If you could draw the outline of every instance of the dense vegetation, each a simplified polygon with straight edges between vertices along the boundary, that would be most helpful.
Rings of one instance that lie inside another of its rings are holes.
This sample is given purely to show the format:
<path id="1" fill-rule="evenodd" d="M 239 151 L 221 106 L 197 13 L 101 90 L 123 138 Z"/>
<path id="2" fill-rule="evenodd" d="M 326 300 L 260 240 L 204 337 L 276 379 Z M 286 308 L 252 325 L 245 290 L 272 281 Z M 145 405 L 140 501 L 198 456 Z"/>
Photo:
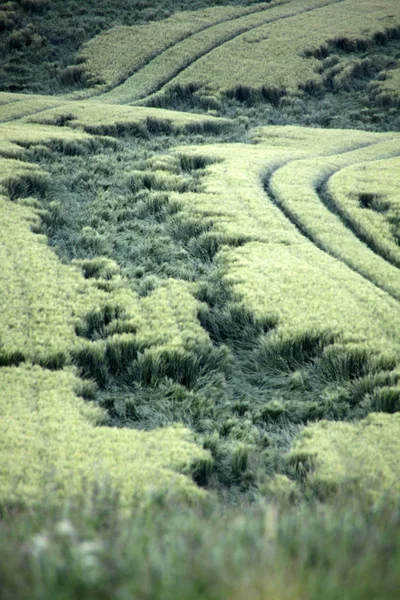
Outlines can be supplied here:
<path id="1" fill-rule="evenodd" d="M 398 588 L 399 528 L 400 285 L 399 106 L 400 10 L 388 1 L 367 0 L 362 8 L 352 0 L 273 0 L 269 2 L 90 2 L 25 0 L 3 3 L 0 10 L 0 42 L 4 57 L 0 80 L 0 264 L 0 465 L 0 599 L 127 598 L 305 598 L 355 598 L 391 598 Z"/>

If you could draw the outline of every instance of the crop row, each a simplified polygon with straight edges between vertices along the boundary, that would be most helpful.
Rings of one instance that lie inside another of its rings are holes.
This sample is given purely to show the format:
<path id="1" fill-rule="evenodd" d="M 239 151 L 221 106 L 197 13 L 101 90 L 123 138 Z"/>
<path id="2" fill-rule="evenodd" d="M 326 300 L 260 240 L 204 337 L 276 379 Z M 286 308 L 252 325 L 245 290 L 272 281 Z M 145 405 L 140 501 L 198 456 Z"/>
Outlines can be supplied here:
<path id="1" fill-rule="evenodd" d="M 386 140 L 380 141 L 372 145 L 339 155 L 293 161 L 277 170 L 270 179 L 268 189 L 278 203 L 287 213 L 293 221 L 309 235 L 316 244 L 341 260 L 398 299 L 400 299 L 400 283 L 397 268 L 383 260 L 354 235 L 331 209 L 329 202 L 324 196 L 323 184 L 332 174 L 353 163 L 363 163 L 368 173 L 368 161 L 373 162 L 385 157 L 392 157 L 397 155 L 400 149 L 398 137 L 387 136 Z M 325 199 L 327 206 L 323 205 Z"/>

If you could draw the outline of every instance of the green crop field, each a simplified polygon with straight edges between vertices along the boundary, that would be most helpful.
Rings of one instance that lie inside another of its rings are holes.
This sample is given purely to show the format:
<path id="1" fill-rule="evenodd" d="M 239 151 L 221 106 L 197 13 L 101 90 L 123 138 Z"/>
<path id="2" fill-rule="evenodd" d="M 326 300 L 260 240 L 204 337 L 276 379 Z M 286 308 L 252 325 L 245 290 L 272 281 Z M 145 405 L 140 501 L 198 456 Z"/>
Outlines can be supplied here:
<path id="1" fill-rule="evenodd" d="M 195 0 L 103 1 L 16 0 L 0 6 L 0 197 L 0 600 L 36 600 L 153 598 L 157 600 L 387 600 L 398 595 L 400 544 L 399 493 L 400 459 L 400 5 L 392 0 Z"/>

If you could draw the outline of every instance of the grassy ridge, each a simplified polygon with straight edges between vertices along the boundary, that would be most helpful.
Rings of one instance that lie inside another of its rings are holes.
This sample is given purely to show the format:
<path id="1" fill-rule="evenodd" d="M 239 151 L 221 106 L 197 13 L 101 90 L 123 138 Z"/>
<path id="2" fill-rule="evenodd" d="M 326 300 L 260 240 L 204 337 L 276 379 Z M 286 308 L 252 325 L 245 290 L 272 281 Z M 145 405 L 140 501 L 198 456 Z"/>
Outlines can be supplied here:
<path id="1" fill-rule="evenodd" d="M 157 110 L 145 107 L 132 107 L 109 104 L 104 104 L 87 100 L 78 102 L 72 101 L 52 109 L 41 111 L 39 115 L 27 116 L 26 121 L 42 124 L 50 123 L 56 125 L 67 125 L 72 128 L 81 128 L 90 133 L 101 135 L 112 135 L 117 136 L 126 133 L 146 137 L 150 132 L 157 133 L 189 132 L 194 131 L 204 132 L 221 130 L 233 123 L 226 119 L 220 119 L 207 115 L 201 116 L 166 110 Z"/>
<path id="2" fill-rule="evenodd" d="M 1 111 L 0 114 L 1 121 L 9 121 L 21 118 L 27 115 L 45 110 L 61 104 L 63 103 L 62 99 L 56 98 L 53 96 L 47 96 L 35 95 L 29 96 L 22 94 L 12 94 L 0 92 Z"/>

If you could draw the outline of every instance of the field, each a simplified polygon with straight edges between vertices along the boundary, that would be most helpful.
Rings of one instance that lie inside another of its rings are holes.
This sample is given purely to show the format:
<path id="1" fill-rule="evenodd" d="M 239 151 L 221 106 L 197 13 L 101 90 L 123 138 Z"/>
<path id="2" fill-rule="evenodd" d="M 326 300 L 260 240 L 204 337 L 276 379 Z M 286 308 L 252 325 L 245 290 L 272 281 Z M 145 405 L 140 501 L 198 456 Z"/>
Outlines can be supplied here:
<path id="1" fill-rule="evenodd" d="M 73 1 L 24 0 L 4 3 L 0 10 L 0 42 L 5 58 L 0 86 L 0 416 L 0 600 L 84 598 L 231 599 L 394 599 L 398 590 L 400 438 L 400 227 L 399 6 L 390 0 L 275 0 L 268 2 L 181 2 L 174 12 L 168 1 L 79 6 Z M 77 31 L 79 13 L 87 33 Z M 59 46 L 53 36 L 64 28 Z M 45 72 L 58 73 L 51 84 Z"/>

